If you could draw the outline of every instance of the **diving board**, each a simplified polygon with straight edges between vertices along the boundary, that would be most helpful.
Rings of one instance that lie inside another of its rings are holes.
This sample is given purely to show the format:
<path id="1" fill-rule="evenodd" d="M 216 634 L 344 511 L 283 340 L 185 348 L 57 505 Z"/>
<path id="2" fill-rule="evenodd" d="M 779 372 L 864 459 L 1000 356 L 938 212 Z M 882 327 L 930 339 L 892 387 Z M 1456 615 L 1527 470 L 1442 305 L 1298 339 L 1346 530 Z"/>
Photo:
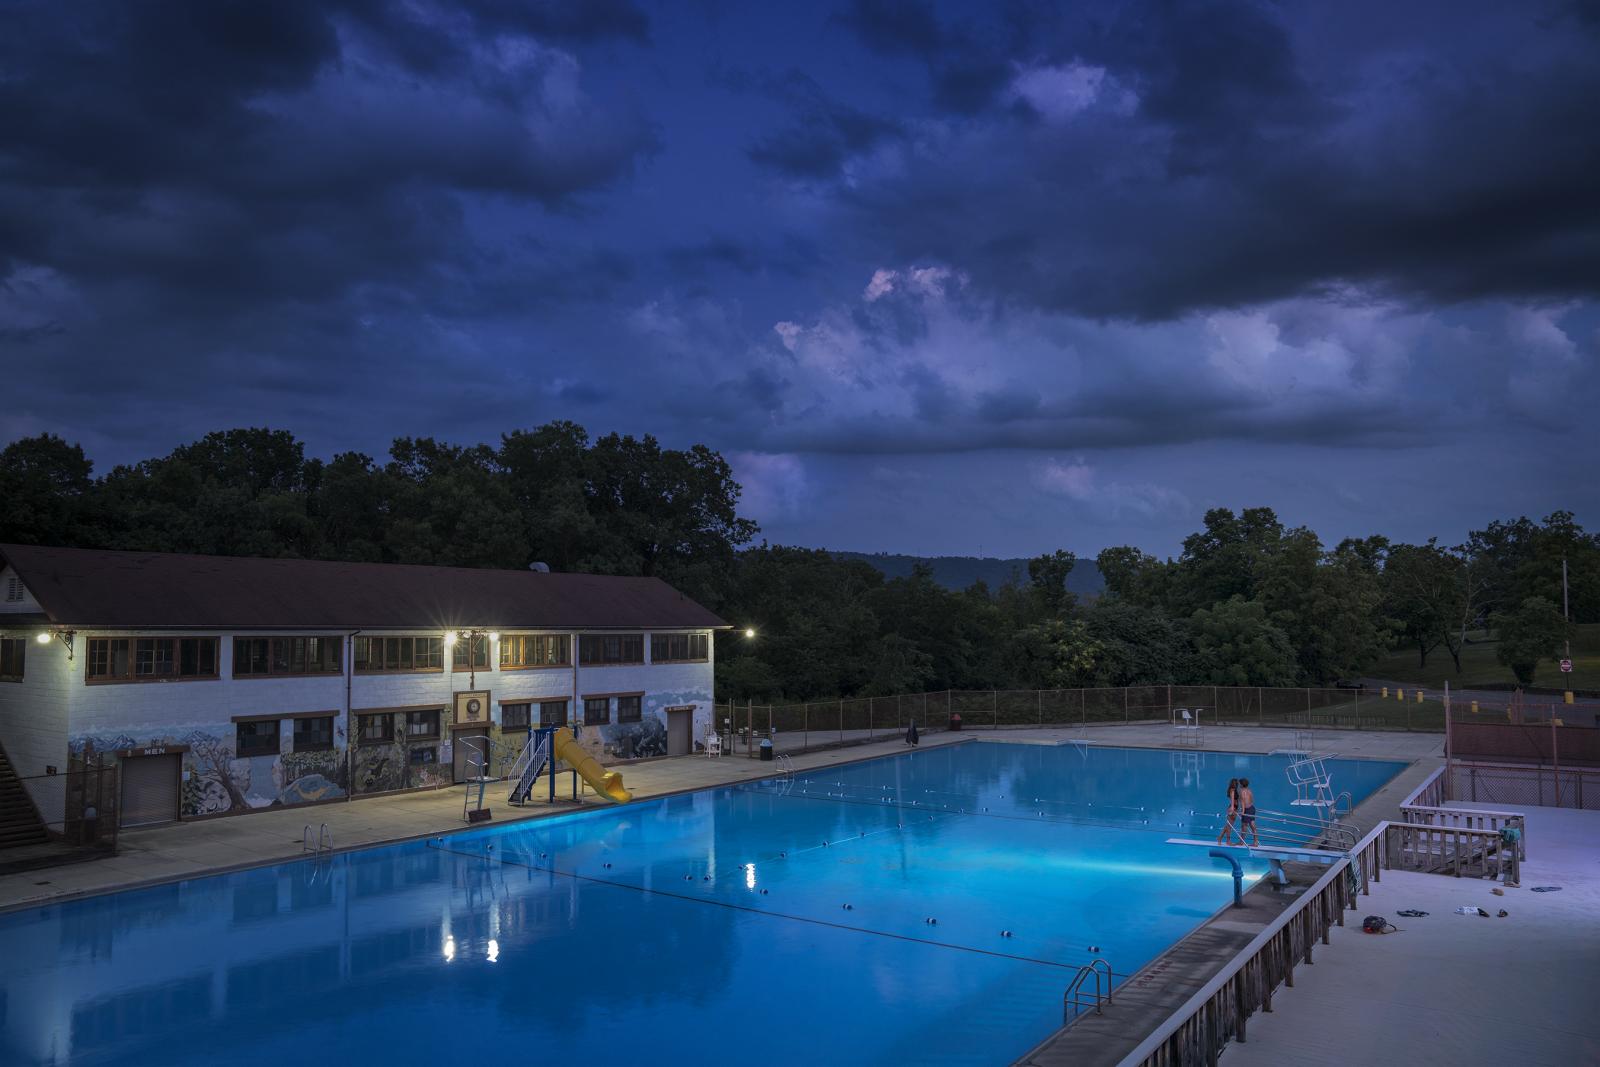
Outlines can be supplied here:
<path id="1" fill-rule="evenodd" d="M 1220 845 L 1213 841 L 1183 838 L 1168 838 L 1165 843 L 1206 848 L 1245 858 L 1309 863 L 1329 865 L 1346 857 L 1346 853 L 1313 847 Z"/>

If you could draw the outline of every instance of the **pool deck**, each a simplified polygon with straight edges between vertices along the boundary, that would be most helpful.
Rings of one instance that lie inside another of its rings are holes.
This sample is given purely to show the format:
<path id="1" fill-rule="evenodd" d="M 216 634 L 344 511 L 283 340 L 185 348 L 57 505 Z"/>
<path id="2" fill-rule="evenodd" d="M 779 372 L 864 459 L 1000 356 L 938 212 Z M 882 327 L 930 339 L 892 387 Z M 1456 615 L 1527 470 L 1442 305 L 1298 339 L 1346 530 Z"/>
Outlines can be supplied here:
<path id="1" fill-rule="evenodd" d="M 1493 895 L 1493 881 L 1389 870 L 1361 902 L 1361 915 L 1384 915 L 1401 930 L 1385 936 L 1364 935 L 1358 920 L 1331 931 L 1331 945 L 1317 950 L 1314 966 L 1297 969 L 1295 986 L 1274 997 L 1274 1012 L 1251 1017 L 1247 1043 L 1229 1045 L 1221 1058 L 1226 1067 L 1264 1067 L 1399 1063 L 1422 1065 L 1562 1065 L 1600 1062 L 1600 1012 L 1595 1011 L 1595 990 L 1600 987 L 1600 812 L 1527 807 L 1530 855 L 1522 867 L 1522 885 Z M 1483 907 L 1493 918 L 1455 915 L 1457 906 Z M 1533 886 L 1561 886 L 1559 893 L 1532 893 Z M 1398 917 L 1401 909 L 1427 911 L 1426 917 Z"/>
<path id="2" fill-rule="evenodd" d="M 247 815 L 196 820 L 121 833 L 118 854 L 105 859 L 0 876 L 0 912 L 70 898 L 292 860 L 301 856 L 302 828 L 327 823 L 336 852 L 432 836 L 464 829 L 462 787 L 254 812 Z M 741 756 L 716 759 L 692 756 L 618 766 L 638 800 L 776 775 L 776 765 Z M 1108 746 L 1174 748 L 1174 730 L 1163 724 L 1100 725 L 923 733 L 922 747 L 977 741 L 1056 744 L 1083 737 Z M 1317 749 L 1351 757 L 1421 760 L 1426 774 L 1442 756 L 1442 734 L 1338 731 L 1316 731 Z M 1268 727 L 1206 727 L 1204 751 L 1266 752 L 1292 743 L 1293 731 Z M 895 739 L 794 755 L 795 770 L 807 770 L 905 752 L 904 742 Z M 570 812 L 574 805 L 535 802 L 519 809 L 504 803 L 504 787 L 491 787 L 488 801 L 496 825 Z M 1380 794 L 1386 798 L 1419 767 L 1412 767 Z M 583 791 L 585 806 L 605 805 L 592 791 Z M 564 774 L 559 789 L 571 794 Z"/>

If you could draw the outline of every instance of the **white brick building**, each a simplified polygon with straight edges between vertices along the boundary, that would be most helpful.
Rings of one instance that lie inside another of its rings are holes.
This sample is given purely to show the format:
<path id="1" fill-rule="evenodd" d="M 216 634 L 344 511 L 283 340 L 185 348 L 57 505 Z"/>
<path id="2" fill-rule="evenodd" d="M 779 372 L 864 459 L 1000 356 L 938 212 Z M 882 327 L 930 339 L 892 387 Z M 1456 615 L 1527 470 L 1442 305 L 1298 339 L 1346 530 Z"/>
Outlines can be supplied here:
<path id="1" fill-rule="evenodd" d="M 19 776 L 46 775 L 99 755 L 121 765 L 123 823 L 131 825 L 447 783 L 463 773 L 468 752 L 489 747 L 503 756 L 541 722 L 583 725 L 582 740 L 601 760 L 690 752 L 711 728 L 713 631 L 726 624 L 658 579 L 432 567 L 134 553 L 4 545 L 0 547 L 0 745 Z"/>

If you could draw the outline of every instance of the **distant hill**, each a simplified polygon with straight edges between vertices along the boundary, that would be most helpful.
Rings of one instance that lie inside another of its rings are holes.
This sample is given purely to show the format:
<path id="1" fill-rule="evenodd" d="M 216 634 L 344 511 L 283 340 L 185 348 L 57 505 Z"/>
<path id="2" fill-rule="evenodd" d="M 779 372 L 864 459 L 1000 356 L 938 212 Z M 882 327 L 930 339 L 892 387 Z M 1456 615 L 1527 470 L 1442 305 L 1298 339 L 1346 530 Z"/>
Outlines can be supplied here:
<path id="1" fill-rule="evenodd" d="M 876 567 L 888 578 L 909 576 L 915 563 L 925 563 L 932 566 L 934 579 L 943 587 L 953 590 L 965 589 L 981 579 L 992 589 L 998 588 L 1015 573 L 1026 582 L 1028 559 L 1005 559 L 957 556 L 923 557 L 895 554 L 836 551 L 831 554 L 842 559 L 864 561 Z M 1068 589 L 1082 597 L 1098 596 L 1104 589 L 1104 582 L 1093 559 L 1080 558 L 1069 575 Z"/>

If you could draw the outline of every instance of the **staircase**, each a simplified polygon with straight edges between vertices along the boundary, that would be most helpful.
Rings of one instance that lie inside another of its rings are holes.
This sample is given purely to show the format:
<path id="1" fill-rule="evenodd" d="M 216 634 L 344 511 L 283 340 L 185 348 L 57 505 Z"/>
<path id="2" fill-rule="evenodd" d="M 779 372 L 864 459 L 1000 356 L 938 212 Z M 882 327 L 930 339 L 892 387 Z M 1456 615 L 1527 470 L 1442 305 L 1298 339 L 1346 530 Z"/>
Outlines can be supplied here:
<path id="1" fill-rule="evenodd" d="M 0 747 L 0 849 L 48 842 L 46 829 L 26 791 L 5 754 L 4 749 Z"/>

